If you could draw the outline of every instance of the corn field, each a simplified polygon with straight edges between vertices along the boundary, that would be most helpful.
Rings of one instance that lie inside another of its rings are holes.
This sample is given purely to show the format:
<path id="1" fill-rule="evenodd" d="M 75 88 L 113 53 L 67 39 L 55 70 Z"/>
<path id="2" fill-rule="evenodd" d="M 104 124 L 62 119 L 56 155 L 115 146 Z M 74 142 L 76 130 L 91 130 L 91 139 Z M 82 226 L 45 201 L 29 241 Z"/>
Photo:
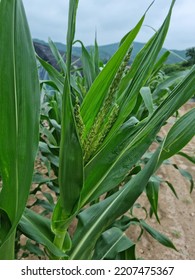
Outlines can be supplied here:
<path id="1" fill-rule="evenodd" d="M 141 234 L 145 231 L 164 246 L 174 250 L 178 250 L 169 238 L 149 225 L 146 220 L 133 216 L 133 210 L 138 206 L 136 202 L 142 193 L 146 193 L 150 207 L 150 215 L 160 222 L 158 214 L 158 197 L 161 183 L 167 179 L 158 177 L 156 173 L 161 165 L 174 155 L 179 154 L 194 163 L 194 158 L 180 151 L 195 136 L 195 107 L 179 118 L 177 112 L 195 93 L 195 66 L 178 76 L 166 77 L 161 70 L 170 52 L 159 56 L 168 31 L 175 0 L 170 5 L 169 11 L 163 23 L 129 66 L 133 43 L 143 24 L 147 11 L 132 30 L 121 39 L 118 50 L 104 66 L 99 59 L 98 45 L 96 39 L 92 50 L 88 51 L 81 41 L 75 39 L 76 19 L 78 0 L 69 0 L 69 10 L 65 60 L 51 39 L 49 45 L 59 69 L 55 68 L 35 53 L 23 5 L 21 0 L 0 0 L 0 259 L 18 259 L 18 251 L 23 247 L 39 258 L 69 260 L 136 260 L 136 244 L 127 236 L 126 231 L 132 225 L 139 227 Z M 72 47 L 77 42 L 82 46 L 81 69 L 72 62 Z M 166 135 L 162 137 L 158 134 L 171 116 L 175 116 L 175 121 Z M 48 72 L 49 80 L 40 80 L 38 73 L 40 68 Z M 190 182 L 190 192 L 194 191 L 194 183 L 191 175 L 183 172 Z M 27 238 L 26 247 L 19 242 L 21 234 Z M 35 161 L 44 168 L 43 174 L 35 168 Z M 173 185 L 168 182 L 168 188 L 177 196 Z M 35 197 L 33 205 L 28 204 L 28 197 Z M 42 211 L 35 211 L 32 206 L 39 206 Z M 38 192 L 42 196 L 37 198 Z"/>

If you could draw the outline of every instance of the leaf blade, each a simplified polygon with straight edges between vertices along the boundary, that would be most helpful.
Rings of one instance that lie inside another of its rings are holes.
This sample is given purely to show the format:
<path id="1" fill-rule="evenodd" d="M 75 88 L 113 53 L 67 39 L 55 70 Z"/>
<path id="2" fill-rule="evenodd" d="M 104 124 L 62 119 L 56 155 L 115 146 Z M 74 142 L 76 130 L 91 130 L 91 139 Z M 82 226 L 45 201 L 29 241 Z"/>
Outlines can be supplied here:
<path id="1" fill-rule="evenodd" d="M 0 136 L 0 168 L 3 181 L 3 187 L 0 193 L 0 208 L 6 212 L 12 224 L 12 227 L 6 237 L 7 239 L 18 223 L 24 209 L 32 179 L 34 165 L 34 161 L 38 146 L 39 126 L 39 112 L 40 104 L 39 103 L 40 93 L 36 61 L 32 42 L 23 6 L 22 1 L 3 1 L 0 2 L 0 41 L 4 43 L 0 45 L 0 110 L 1 114 L 0 123 L 1 127 Z"/>

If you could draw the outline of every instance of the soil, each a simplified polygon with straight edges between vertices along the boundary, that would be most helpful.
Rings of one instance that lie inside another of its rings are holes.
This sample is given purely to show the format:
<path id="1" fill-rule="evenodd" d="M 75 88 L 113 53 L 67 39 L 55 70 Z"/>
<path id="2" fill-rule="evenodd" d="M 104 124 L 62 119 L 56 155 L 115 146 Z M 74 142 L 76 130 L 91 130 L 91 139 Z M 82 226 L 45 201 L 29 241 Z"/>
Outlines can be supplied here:
<path id="1" fill-rule="evenodd" d="M 162 185 L 160 189 L 158 211 L 161 225 L 158 223 L 155 218 L 147 219 L 147 223 L 171 239 L 178 251 L 172 249 L 168 249 L 157 242 L 149 234 L 144 233 L 141 239 L 137 244 L 137 257 L 142 259 L 155 260 L 195 260 L 195 191 L 194 189 L 190 195 L 190 184 L 172 165 L 163 165 L 157 174 L 161 176 L 172 183 L 178 195 L 179 199 L 178 200 L 166 185 Z M 171 158 L 171 162 L 177 164 L 181 168 L 191 173 L 195 182 L 195 165 L 187 160 L 183 157 L 177 155 Z M 193 157 L 195 154 L 195 136 L 183 150 Z M 139 199 L 138 202 L 148 210 L 148 201 L 144 193 Z M 195 103 L 192 102 L 187 104 L 180 110 L 180 114 L 182 114 L 190 109 L 190 108 L 195 107 Z M 138 234 L 138 229 L 130 227 L 128 231 L 129 236 L 135 239 Z M 169 124 L 163 128 L 162 133 L 165 134 L 170 125 Z M 139 214 L 143 216 L 143 212 Z"/>

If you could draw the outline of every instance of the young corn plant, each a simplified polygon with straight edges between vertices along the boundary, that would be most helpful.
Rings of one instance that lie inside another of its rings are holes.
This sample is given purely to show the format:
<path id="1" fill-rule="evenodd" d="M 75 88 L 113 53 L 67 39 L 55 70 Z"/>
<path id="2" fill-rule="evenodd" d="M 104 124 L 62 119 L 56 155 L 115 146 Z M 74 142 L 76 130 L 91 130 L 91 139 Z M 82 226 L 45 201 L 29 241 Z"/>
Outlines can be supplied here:
<path id="1" fill-rule="evenodd" d="M 72 48 L 74 41 L 78 0 L 70 0 L 69 5 L 69 18 L 68 23 L 66 63 L 50 40 L 50 46 L 60 66 L 60 72 L 39 57 L 38 60 L 48 73 L 50 80 L 44 82 L 47 90 L 48 85 L 53 88 L 54 95 L 42 107 L 41 120 L 46 120 L 48 127 L 41 126 L 40 153 L 48 169 L 48 174 L 53 170 L 56 178 L 50 181 L 50 177 L 38 179 L 40 185 L 46 182 L 57 194 L 57 200 L 53 206 L 51 219 L 26 208 L 20 220 L 16 219 L 14 223 L 14 230 L 19 220 L 19 230 L 29 238 L 44 246 L 46 255 L 51 259 L 135 259 L 135 245 L 124 232 L 132 224 L 137 224 L 165 246 L 176 249 L 173 243 L 165 236 L 149 226 L 146 222 L 126 214 L 135 204 L 138 197 L 146 190 L 156 218 L 156 200 L 150 199 L 158 187 L 154 178 L 156 172 L 163 162 L 181 150 L 191 139 L 195 133 L 193 123 L 195 119 L 195 109 L 189 111 L 175 123 L 144 165 L 142 160 L 151 145 L 156 139 L 161 128 L 174 113 L 194 95 L 195 89 L 195 67 L 186 73 L 179 83 L 171 88 L 162 99 L 160 81 L 154 90 L 154 78 L 157 74 L 168 54 L 159 59 L 158 55 L 161 49 L 167 33 L 174 4 L 173 0 L 168 14 L 160 28 L 139 53 L 128 70 L 126 66 L 132 49 L 132 45 L 144 21 L 145 13 L 134 28 L 121 40 L 118 50 L 104 67 L 99 72 L 98 49 L 96 44 L 93 55 L 88 53 L 82 44 L 82 73 L 71 66 Z M 0 205 L 1 213 L 1 222 L 4 226 L 3 236 L 9 246 L 13 248 L 13 244 L 9 243 L 7 227 L 5 206 Z M 0 195 L 5 188 L 3 172 L 4 160 L 0 162 L 3 185 Z M 0 5 L 2 15 L 5 7 Z M 69 230 L 74 223 L 74 232 Z M 22 143 L 27 141 L 24 136 Z M 29 44 L 31 38 L 26 38 Z M 4 205 L 9 205 L 5 199 Z M 28 173 L 30 182 L 32 177 Z M 7 1 L 13 4 L 16 1 Z"/>

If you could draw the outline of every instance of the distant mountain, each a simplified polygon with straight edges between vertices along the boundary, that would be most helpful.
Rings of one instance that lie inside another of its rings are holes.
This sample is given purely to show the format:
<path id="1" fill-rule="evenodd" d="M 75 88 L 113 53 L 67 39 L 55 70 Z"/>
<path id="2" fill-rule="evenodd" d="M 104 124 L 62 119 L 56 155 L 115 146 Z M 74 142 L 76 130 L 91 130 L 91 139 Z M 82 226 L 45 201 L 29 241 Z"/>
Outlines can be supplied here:
<path id="1" fill-rule="evenodd" d="M 57 61 L 56 61 L 48 44 L 48 43 L 45 42 L 37 39 L 36 38 L 33 42 L 35 50 L 39 57 L 40 57 L 44 60 L 52 65 L 57 69 L 60 67 L 57 65 Z M 59 48 L 58 49 L 62 56 L 63 56 L 65 52 L 64 48 L 65 48 L 65 45 L 61 44 L 64 47 Z M 73 61 L 78 60 L 78 56 L 75 56 L 73 53 Z M 81 66 L 81 61 L 80 64 L 78 62 L 78 66 Z"/>
<path id="2" fill-rule="evenodd" d="M 99 49 L 100 59 L 104 62 L 108 61 L 113 54 L 117 51 L 119 44 L 120 43 L 113 43 L 115 44 L 111 44 L 100 46 L 99 45 Z M 168 64 L 172 64 L 181 62 L 186 58 L 185 54 L 185 50 L 171 50 L 170 49 L 171 53 L 166 63 Z M 131 57 L 131 61 L 133 61 L 138 52 L 144 47 L 144 43 L 137 42 L 133 42 L 133 49 Z M 36 47 L 38 44 L 40 49 L 42 44 L 42 51 L 46 51 L 45 47 L 47 47 L 47 51 L 49 51 L 48 44 L 41 40 L 35 39 L 33 40 Z M 73 56 L 78 57 L 82 56 L 81 55 L 81 47 L 77 46 L 73 46 Z M 66 45 L 63 44 L 58 42 L 55 42 L 56 45 L 58 49 L 63 54 L 66 50 Z M 163 48 L 160 53 L 161 56 L 168 49 Z M 93 46 L 87 46 L 86 48 L 89 50 L 93 48 Z M 48 52 L 49 58 L 50 56 Z M 51 55 L 51 50 L 50 53 Z"/>

